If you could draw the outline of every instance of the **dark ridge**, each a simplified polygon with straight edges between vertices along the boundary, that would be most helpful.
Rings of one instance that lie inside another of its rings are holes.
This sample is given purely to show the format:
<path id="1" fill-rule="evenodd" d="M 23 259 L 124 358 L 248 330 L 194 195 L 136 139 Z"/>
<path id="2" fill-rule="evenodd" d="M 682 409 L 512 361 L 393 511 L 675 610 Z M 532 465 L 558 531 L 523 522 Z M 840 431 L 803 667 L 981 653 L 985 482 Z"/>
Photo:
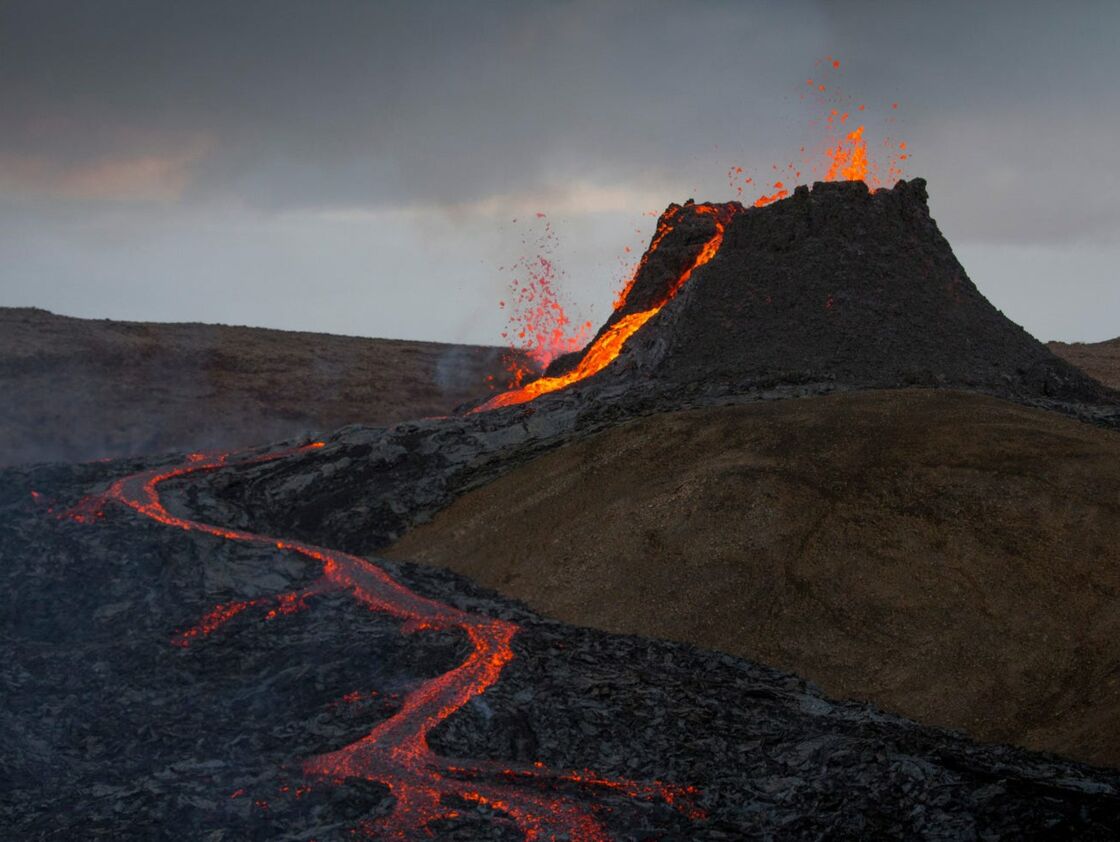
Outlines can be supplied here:
<path id="1" fill-rule="evenodd" d="M 380 424 L 451 412 L 455 406 L 486 391 L 487 377 L 500 377 L 504 370 L 501 348 L 341 336 L 238 326 L 179 323 L 162 324 L 64 317 L 37 308 L 0 308 L 0 464 L 39 461 L 77 461 L 180 450 L 232 449 L 353 423 Z"/>

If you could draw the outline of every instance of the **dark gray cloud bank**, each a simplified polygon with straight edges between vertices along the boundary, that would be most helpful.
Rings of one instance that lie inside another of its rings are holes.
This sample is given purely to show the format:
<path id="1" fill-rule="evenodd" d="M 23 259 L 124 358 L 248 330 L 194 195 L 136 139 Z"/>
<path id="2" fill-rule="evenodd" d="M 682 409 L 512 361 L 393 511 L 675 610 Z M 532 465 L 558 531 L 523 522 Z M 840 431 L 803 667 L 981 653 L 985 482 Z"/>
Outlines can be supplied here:
<path id="1" fill-rule="evenodd" d="M 726 170 L 736 164 L 761 178 L 817 139 L 809 121 L 818 114 L 799 97 L 817 59 L 833 54 L 842 60 L 840 83 L 874 112 L 900 101 L 895 131 L 915 153 L 906 172 L 929 178 L 934 213 L 976 282 L 1002 309 L 1042 338 L 1099 339 L 1120 333 L 1118 180 L 1114 149 L 1120 121 L 1113 42 L 1120 27 L 1120 4 L 1103 3 L 639 2 L 380 3 L 308 2 L 29 2 L 0 3 L 0 305 L 40 305 L 68 314 L 122 318 L 220 321 L 375 335 L 497 342 L 503 319 L 496 303 L 510 277 L 497 269 L 535 248 L 541 210 L 554 222 L 565 288 L 587 317 L 602 318 L 622 275 L 623 248 L 642 246 L 653 224 L 645 213 L 686 197 L 731 199 Z"/>

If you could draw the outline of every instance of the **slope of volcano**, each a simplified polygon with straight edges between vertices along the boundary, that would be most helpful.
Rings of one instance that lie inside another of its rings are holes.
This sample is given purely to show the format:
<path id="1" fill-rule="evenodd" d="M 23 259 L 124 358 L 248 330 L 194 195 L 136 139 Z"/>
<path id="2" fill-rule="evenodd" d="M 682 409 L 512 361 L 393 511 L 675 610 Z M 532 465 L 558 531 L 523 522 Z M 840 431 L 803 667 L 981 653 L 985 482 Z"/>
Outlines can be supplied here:
<path id="1" fill-rule="evenodd" d="M 486 376 L 501 374 L 501 348 L 339 336 L 223 325 L 141 323 L 70 318 L 31 308 L 0 308 L 0 464 L 46 460 L 83 460 L 175 450 L 239 447 L 359 422 L 377 424 L 446 413 L 485 389 Z"/>
<path id="2" fill-rule="evenodd" d="M 1107 427 L 1120 427 L 1120 395 L 1061 359 L 992 306 L 967 277 L 929 214 L 924 180 L 917 179 L 871 193 L 862 182 L 818 183 L 765 207 L 744 208 L 739 203 L 670 205 L 614 312 L 585 349 L 554 360 L 542 378 L 474 405 L 436 430 L 423 423 L 346 435 L 350 448 L 330 465 L 278 464 L 215 488 L 215 500 L 229 502 L 230 512 L 212 511 L 217 519 L 252 509 L 256 522 L 353 552 L 375 552 L 400 536 L 416 520 L 431 516 L 459 496 L 544 451 L 639 415 L 698 407 L 874 388 L 959 388 L 1062 412 Z"/>
<path id="3" fill-rule="evenodd" d="M 1109 387 L 1120 390 L 1120 337 L 1096 343 L 1082 343 L 1048 342 L 1048 347 L 1054 353 Z"/>
<path id="4" fill-rule="evenodd" d="M 450 567 L 567 622 L 694 643 L 793 670 L 841 697 L 865 699 L 924 722 L 965 729 L 977 738 L 1048 750 L 1107 765 L 1120 763 L 1120 434 L 985 396 L 940 390 L 867 392 L 657 415 L 622 425 L 549 453 L 465 496 L 384 552 L 391 556 Z"/>

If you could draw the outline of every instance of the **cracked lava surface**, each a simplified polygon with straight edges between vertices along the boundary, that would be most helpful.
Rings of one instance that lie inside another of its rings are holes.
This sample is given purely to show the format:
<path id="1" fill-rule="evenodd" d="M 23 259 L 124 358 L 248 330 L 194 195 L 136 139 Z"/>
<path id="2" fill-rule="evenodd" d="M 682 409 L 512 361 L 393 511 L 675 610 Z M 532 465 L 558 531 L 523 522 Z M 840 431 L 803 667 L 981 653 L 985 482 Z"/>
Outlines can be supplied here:
<path id="1" fill-rule="evenodd" d="M 170 643 L 184 648 L 200 637 L 215 634 L 230 618 L 257 607 L 266 621 L 307 608 L 306 598 L 329 591 L 342 591 L 372 610 L 401 620 L 403 635 L 429 630 L 460 629 L 473 647 L 469 656 L 453 670 L 421 683 L 408 694 L 399 710 L 360 739 L 340 749 L 304 760 L 302 767 L 307 777 L 327 783 L 358 777 L 388 786 L 395 802 L 388 816 L 360 822 L 356 831 L 376 838 L 405 840 L 427 835 L 428 824 L 459 815 L 455 802 L 483 805 L 496 813 L 498 821 L 512 822 L 528 840 L 568 839 L 572 842 L 601 842 L 610 838 L 592 803 L 597 792 L 667 803 L 692 819 L 703 816 L 693 805 L 694 789 L 659 783 L 610 779 L 585 770 L 551 770 L 538 763 L 518 766 L 487 761 L 465 764 L 438 756 L 428 747 L 428 735 L 438 725 L 497 682 L 505 666 L 514 658 L 511 642 L 518 631 L 516 623 L 469 613 L 412 592 L 370 561 L 357 556 L 304 543 L 202 523 L 171 514 L 160 501 L 159 486 L 166 481 L 216 469 L 265 462 L 325 446 L 320 442 L 238 460 L 226 454 L 192 454 L 184 465 L 139 472 L 115 481 L 101 494 L 86 498 L 67 514 L 80 523 L 94 523 L 107 516 L 107 504 L 117 503 L 164 525 L 238 542 L 273 546 L 279 551 L 296 553 L 321 563 L 322 575 L 313 586 L 298 592 L 217 605 L 193 627 L 176 634 Z"/>

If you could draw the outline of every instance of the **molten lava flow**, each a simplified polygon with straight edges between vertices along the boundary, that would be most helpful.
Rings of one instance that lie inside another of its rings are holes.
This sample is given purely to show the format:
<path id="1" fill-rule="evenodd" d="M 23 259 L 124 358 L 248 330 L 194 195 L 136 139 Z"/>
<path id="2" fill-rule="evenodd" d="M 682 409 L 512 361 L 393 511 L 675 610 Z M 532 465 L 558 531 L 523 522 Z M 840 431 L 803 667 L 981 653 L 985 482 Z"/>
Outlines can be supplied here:
<path id="1" fill-rule="evenodd" d="M 787 197 L 789 193 L 782 181 L 776 181 L 773 186 L 776 191 L 769 195 L 764 195 L 758 198 L 753 204 L 754 207 L 763 207 L 774 202 Z"/>
<path id="2" fill-rule="evenodd" d="M 471 642 L 472 652 L 456 669 L 421 683 L 407 695 L 398 710 L 363 738 L 345 748 L 310 759 L 303 765 L 306 773 L 329 783 L 355 777 L 380 782 L 390 789 L 395 800 L 392 812 L 383 818 L 363 822 L 360 828 L 379 838 L 405 840 L 427 835 L 430 823 L 460 815 L 446 800 L 455 799 L 485 805 L 509 817 L 529 840 L 566 838 L 572 842 L 603 842 L 609 838 L 592 810 L 568 793 L 613 792 L 648 801 L 661 801 L 696 819 L 704 814 L 688 805 L 694 790 L 670 785 L 605 779 L 587 771 L 551 771 L 540 765 L 504 765 L 490 760 L 457 766 L 431 752 L 427 737 L 436 726 L 496 683 L 504 667 L 514 658 L 511 643 L 519 628 L 512 622 L 471 614 L 414 593 L 364 558 L 304 543 L 215 526 L 172 515 L 160 501 L 158 486 L 167 480 L 230 466 L 265 462 L 324 446 L 317 443 L 298 449 L 281 451 L 231 463 L 226 455 L 193 454 L 185 465 L 137 473 L 116 481 L 104 493 L 81 501 L 68 515 L 80 523 L 96 523 L 105 517 L 107 503 L 118 503 L 162 524 L 238 542 L 267 545 L 321 562 L 323 576 L 307 590 L 274 597 L 222 604 L 209 611 L 195 627 L 176 634 L 171 643 L 182 648 L 219 631 L 225 623 L 253 608 L 274 605 L 264 616 L 267 621 L 306 608 L 307 597 L 333 590 L 345 592 L 369 608 L 400 619 L 403 634 L 459 628 Z M 267 802 L 257 801 L 258 809 L 267 810 Z M 241 797 L 245 791 L 239 790 L 229 797 Z"/>
<path id="3" fill-rule="evenodd" d="M 734 206 L 696 205 L 693 209 L 697 213 L 713 216 L 716 231 L 705 243 L 692 264 L 685 269 L 661 298 L 649 309 L 624 315 L 597 337 L 574 368 L 565 374 L 537 379 L 519 388 L 496 395 L 472 412 L 477 412 L 524 403 L 545 394 L 553 392 L 590 377 L 603 369 L 619 355 L 625 342 L 672 299 L 689 279 L 695 270 L 709 262 L 719 250 L 727 223 L 726 214 L 733 213 Z M 658 232 L 629 285 L 620 298 L 622 302 L 648 258 L 672 227 L 673 218 L 679 213 L 679 208 L 661 218 Z"/>

